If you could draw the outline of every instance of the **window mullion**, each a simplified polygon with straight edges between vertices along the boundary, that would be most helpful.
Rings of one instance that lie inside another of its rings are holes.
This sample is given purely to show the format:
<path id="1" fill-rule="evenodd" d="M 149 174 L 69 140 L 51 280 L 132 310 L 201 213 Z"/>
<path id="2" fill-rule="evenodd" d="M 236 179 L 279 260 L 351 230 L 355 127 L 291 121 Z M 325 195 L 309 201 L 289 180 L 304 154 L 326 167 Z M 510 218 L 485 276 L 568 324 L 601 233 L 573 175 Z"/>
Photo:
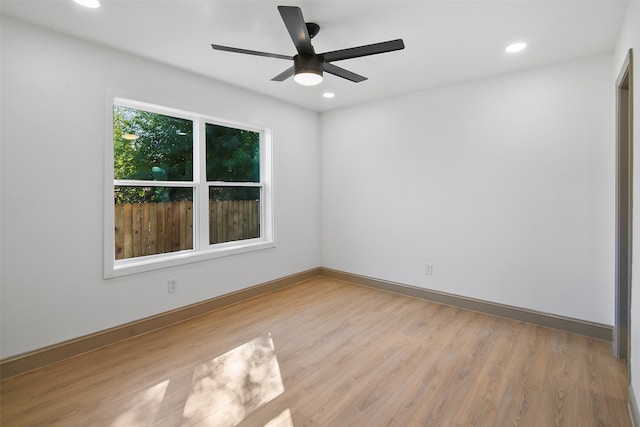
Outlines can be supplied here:
<path id="1" fill-rule="evenodd" d="M 181 187 L 186 188 L 193 187 L 194 183 L 190 181 L 168 181 L 134 180 L 119 180 L 118 179 L 114 180 L 114 186 L 121 186 L 144 187 Z"/>
<path id="2" fill-rule="evenodd" d="M 206 139 L 205 122 L 201 119 L 194 120 L 194 172 L 195 188 L 197 203 L 197 208 L 196 222 L 198 225 L 196 238 L 199 250 L 209 246 L 209 192 L 206 177 Z"/>
<path id="3" fill-rule="evenodd" d="M 264 159 L 271 159 L 273 155 L 271 151 L 273 146 L 272 141 L 272 135 L 270 131 L 263 130 L 261 133 L 260 154 L 260 172 L 261 194 L 261 233 L 262 238 L 270 241 L 274 239 L 273 209 L 272 202 L 272 184 L 271 180 L 272 174 L 272 165 L 270 161 L 261 161 Z"/>
<path id="4" fill-rule="evenodd" d="M 206 183 L 210 186 L 221 187 L 262 187 L 262 182 L 247 182 L 225 181 L 210 181 Z"/>

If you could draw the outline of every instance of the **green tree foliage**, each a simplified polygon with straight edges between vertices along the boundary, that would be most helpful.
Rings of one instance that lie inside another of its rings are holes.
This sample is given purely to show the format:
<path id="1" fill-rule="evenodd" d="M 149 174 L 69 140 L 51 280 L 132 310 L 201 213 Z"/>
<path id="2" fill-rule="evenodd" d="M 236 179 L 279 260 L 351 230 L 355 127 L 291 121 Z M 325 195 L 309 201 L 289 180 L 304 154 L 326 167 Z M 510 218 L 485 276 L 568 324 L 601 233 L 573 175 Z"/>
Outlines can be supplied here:
<path id="1" fill-rule="evenodd" d="M 114 109 L 114 177 L 118 179 L 151 180 L 191 181 L 193 177 L 193 121 L 134 109 L 117 106 Z M 161 177 L 153 173 L 154 168 L 162 170 Z M 134 135 L 136 139 L 126 139 L 125 135 Z"/>
<path id="2" fill-rule="evenodd" d="M 114 178 L 122 180 L 163 181 L 193 181 L 193 121 L 120 106 L 114 106 L 113 117 L 114 123 Z M 206 175 L 208 181 L 241 182 L 260 182 L 259 162 L 259 133 L 250 131 L 211 124 L 206 124 Z M 151 201 L 184 200 L 193 198 L 191 188 L 143 187 L 116 187 L 115 203 L 137 203 Z M 210 197 L 215 199 L 244 200 L 259 198 L 259 189 L 244 187 L 215 187 L 210 190 Z"/>
<path id="3" fill-rule="evenodd" d="M 259 133 L 212 124 L 206 124 L 206 149 L 207 181 L 241 182 L 259 182 L 260 178 L 259 163 Z"/>
<path id="4" fill-rule="evenodd" d="M 239 182 L 260 182 L 259 155 L 259 133 L 250 131 L 211 124 L 206 124 L 206 173 L 208 181 Z M 210 192 L 210 198 L 218 200 L 254 200 L 259 199 L 259 189 L 248 187 L 211 187 Z"/>
<path id="5" fill-rule="evenodd" d="M 120 106 L 114 106 L 114 178 L 132 180 L 191 181 L 193 174 L 193 121 L 177 118 Z M 192 199 L 192 190 L 188 188 L 151 187 L 116 187 L 115 203 L 138 203 L 142 202 Z"/>

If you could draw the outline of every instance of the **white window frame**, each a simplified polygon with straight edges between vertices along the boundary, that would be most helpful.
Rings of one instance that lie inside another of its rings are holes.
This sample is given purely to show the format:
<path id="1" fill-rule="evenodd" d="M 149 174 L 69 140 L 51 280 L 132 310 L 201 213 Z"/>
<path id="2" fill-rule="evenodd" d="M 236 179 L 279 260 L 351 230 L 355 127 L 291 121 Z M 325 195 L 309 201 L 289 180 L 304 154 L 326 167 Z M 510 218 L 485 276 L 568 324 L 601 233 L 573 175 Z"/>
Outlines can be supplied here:
<path id="1" fill-rule="evenodd" d="M 104 227 L 104 277 L 109 278 L 149 271 L 227 256 L 240 254 L 275 247 L 272 198 L 272 133 L 270 129 L 256 127 L 174 108 L 118 96 L 107 95 L 105 148 Z M 114 191 L 116 186 L 139 185 L 140 181 L 132 180 L 114 180 L 113 107 L 117 105 L 190 120 L 194 123 L 193 181 L 147 181 L 144 186 L 185 187 L 194 188 L 193 201 L 193 249 L 119 260 L 115 260 L 115 244 Z M 260 134 L 260 182 L 219 182 L 206 180 L 206 137 L 205 127 L 207 123 L 256 132 Z M 210 186 L 261 187 L 260 209 L 260 237 L 214 244 L 209 244 L 209 213 L 208 206 Z"/>

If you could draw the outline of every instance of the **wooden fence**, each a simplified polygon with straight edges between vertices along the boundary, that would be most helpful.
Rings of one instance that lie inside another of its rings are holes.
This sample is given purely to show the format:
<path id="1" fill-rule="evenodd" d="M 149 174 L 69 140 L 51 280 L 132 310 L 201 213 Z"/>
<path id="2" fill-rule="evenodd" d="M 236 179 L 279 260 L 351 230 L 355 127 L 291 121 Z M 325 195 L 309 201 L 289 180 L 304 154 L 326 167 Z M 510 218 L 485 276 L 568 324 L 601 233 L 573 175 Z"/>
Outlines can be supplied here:
<path id="1" fill-rule="evenodd" d="M 193 248 L 193 203 L 189 200 L 172 202 L 115 204 L 114 208 L 115 230 L 115 259 L 123 259 L 172 252 Z M 260 237 L 260 208 L 258 200 L 242 200 L 240 201 L 209 201 L 209 244 Z"/>

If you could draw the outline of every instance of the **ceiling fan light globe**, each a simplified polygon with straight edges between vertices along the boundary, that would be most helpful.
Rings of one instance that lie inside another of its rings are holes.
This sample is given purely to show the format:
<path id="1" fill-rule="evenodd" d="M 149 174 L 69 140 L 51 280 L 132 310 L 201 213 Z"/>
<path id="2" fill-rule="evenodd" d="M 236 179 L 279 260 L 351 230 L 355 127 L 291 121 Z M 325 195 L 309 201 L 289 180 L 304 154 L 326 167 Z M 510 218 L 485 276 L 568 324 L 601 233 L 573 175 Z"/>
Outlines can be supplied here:
<path id="1" fill-rule="evenodd" d="M 92 8 L 94 9 L 100 7 L 100 3 L 99 0 L 74 0 L 74 2 L 80 5 L 88 8 Z"/>
<path id="2" fill-rule="evenodd" d="M 520 43 L 514 43 L 506 47 L 505 50 L 508 53 L 514 53 L 519 52 L 523 50 L 527 47 L 527 44 L 522 42 L 518 42 Z"/>
<path id="3" fill-rule="evenodd" d="M 314 86 L 322 83 L 323 79 L 322 75 L 317 73 L 309 72 L 300 72 L 294 75 L 294 80 L 299 84 L 305 86 Z"/>

